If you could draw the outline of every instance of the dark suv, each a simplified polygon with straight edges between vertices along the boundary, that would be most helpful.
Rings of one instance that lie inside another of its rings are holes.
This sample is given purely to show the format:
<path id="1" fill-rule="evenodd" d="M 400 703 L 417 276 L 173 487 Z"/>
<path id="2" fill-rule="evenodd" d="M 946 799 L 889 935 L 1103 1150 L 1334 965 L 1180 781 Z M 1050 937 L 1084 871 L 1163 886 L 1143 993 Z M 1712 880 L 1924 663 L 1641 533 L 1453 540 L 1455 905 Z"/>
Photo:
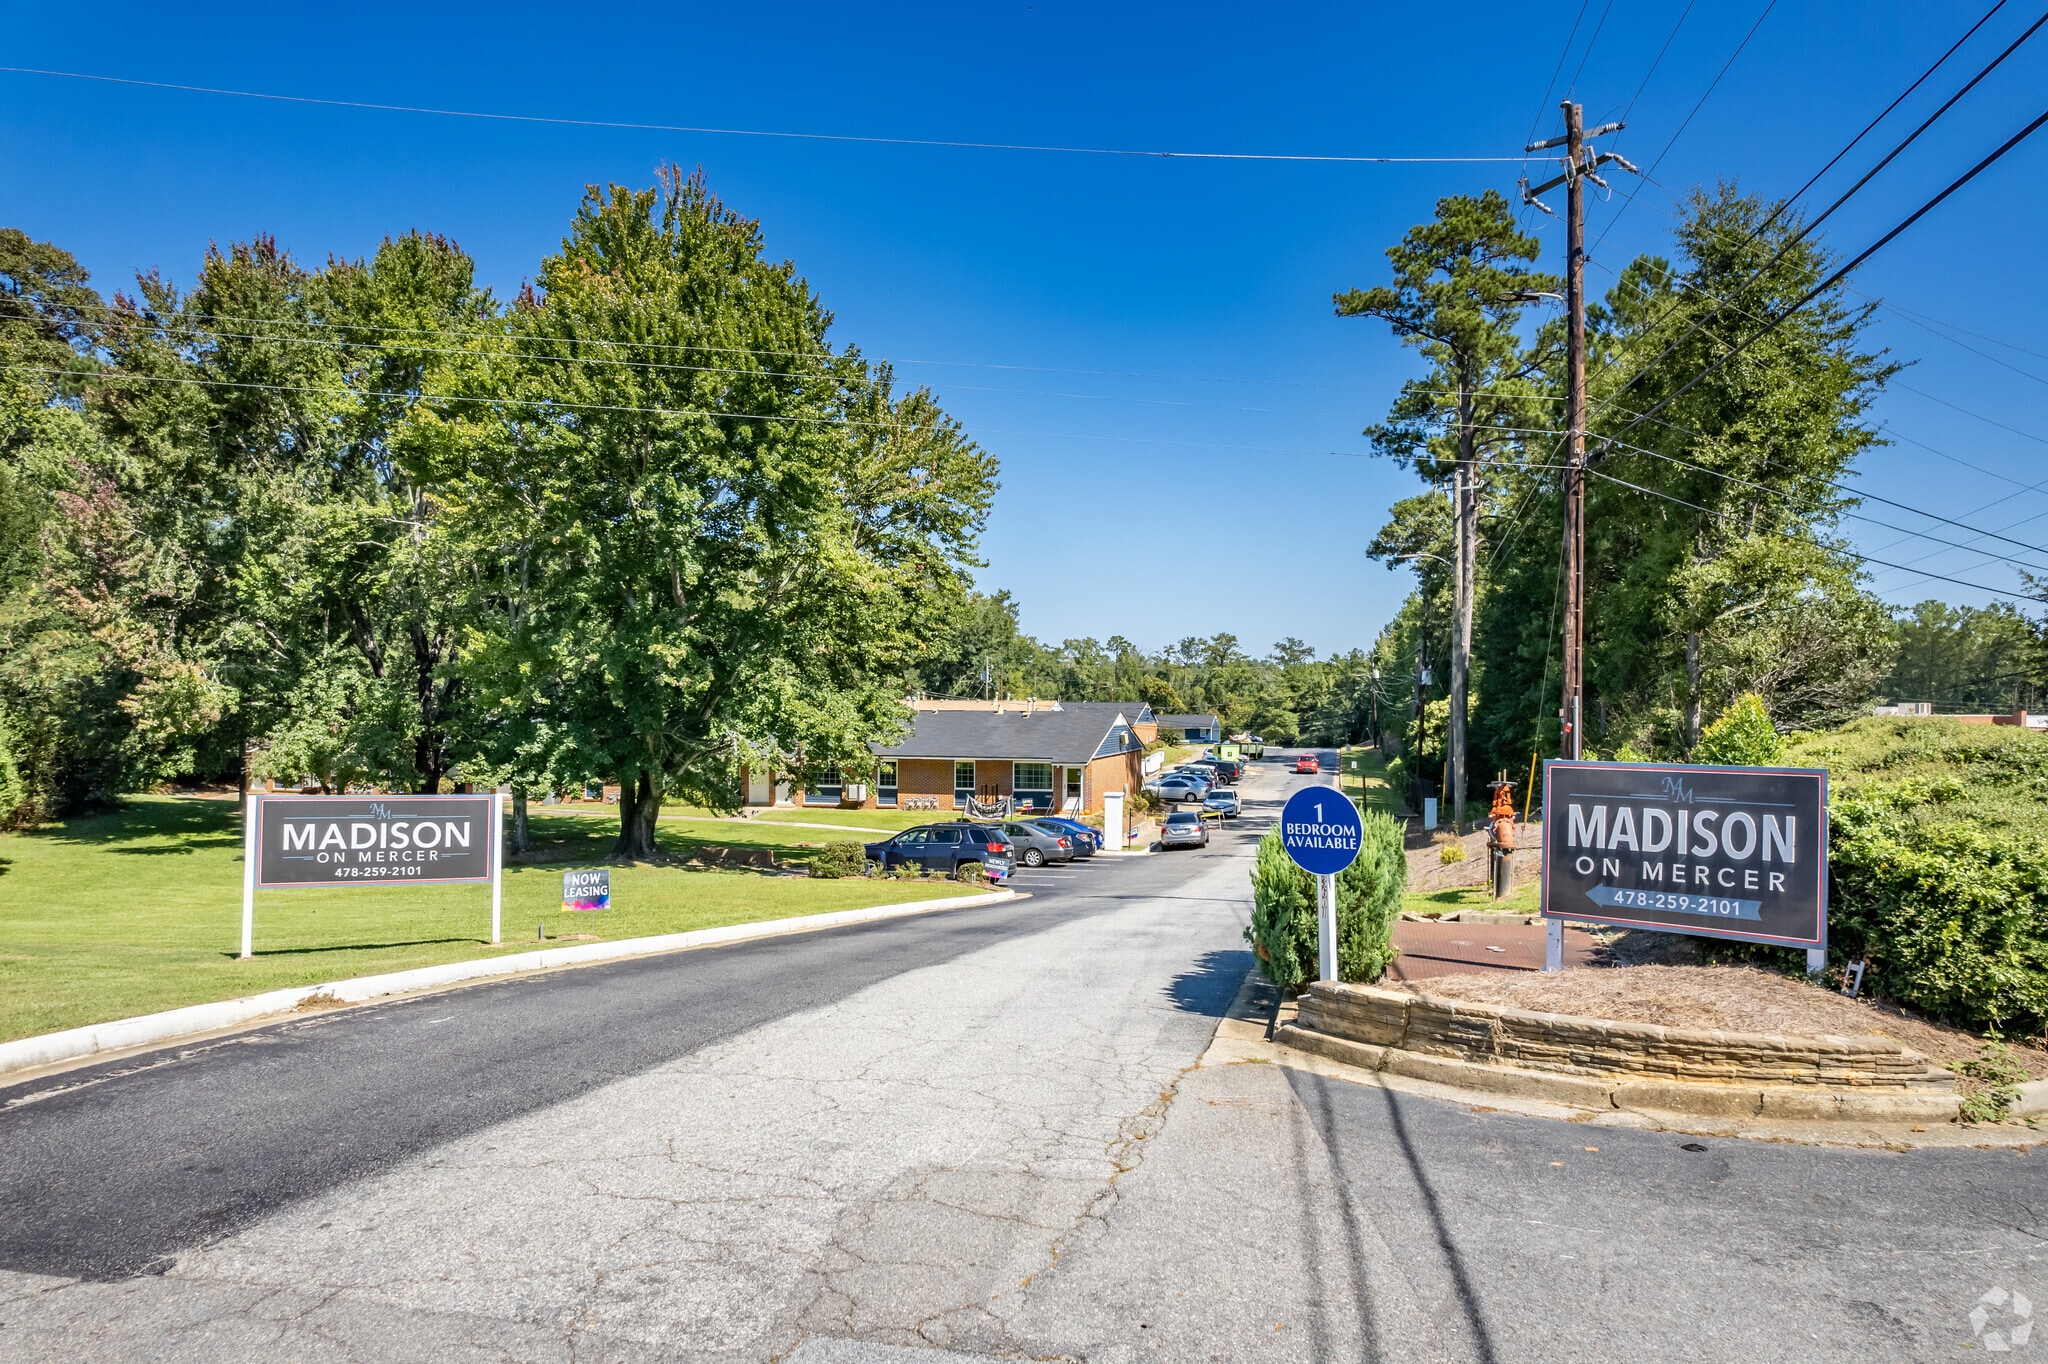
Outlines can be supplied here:
<path id="1" fill-rule="evenodd" d="M 1211 758 L 1199 758 L 1191 761 L 1187 766 L 1204 768 L 1214 773 L 1216 782 L 1225 785 L 1234 785 L 1242 779 L 1243 769 L 1241 764 L 1232 760 Z"/>
<path id="2" fill-rule="evenodd" d="M 926 872 L 963 879 L 985 875 L 990 881 L 1002 881 L 1012 873 L 1013 845 L 999 828 L 962 822 L 920 826 L 902 832 L 887 841 L 865 845 L 865 853 L 872 869 L 886 871 L 905 866 L 922 867 Z"/>

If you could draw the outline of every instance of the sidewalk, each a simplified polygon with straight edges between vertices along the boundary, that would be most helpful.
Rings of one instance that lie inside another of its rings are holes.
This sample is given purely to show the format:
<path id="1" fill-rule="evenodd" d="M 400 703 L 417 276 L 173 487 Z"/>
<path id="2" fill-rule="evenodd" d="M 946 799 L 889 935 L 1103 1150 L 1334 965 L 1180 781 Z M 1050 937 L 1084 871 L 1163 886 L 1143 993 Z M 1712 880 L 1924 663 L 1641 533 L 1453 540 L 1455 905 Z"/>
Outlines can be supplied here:
<path id="1" fill-rule="evenodd" d="M 1393 939 L 1400 952 L 1387 973 L 1390 982 L 1408 982 L 1435 977 L 1506 970 L 1535 971 L 1543 967 L 1546 925 L 1414 922 L 1405 920 L 1395 924 Z M 1589 931 L 1569 926 L 1564 930 L 1564 965 L 1568 968 L 1596 964 L 1604 949 Z"/>

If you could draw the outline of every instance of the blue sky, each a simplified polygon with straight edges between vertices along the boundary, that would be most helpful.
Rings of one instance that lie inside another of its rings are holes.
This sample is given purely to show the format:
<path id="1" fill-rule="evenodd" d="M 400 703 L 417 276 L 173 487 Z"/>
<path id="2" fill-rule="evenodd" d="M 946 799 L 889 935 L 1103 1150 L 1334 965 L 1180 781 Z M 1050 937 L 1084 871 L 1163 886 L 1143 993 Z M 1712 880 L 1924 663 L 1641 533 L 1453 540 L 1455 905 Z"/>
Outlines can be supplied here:
<path id="1" fill-rule="evenodd" d="M 702 168 L 729 204 L 762 220 L 772 252 L 793 259 L 837 316 L 835 335 L 930 385 L 1004 465 L 981 584 L 1016 594 L 1028 629 L 1050 640 L 1122 633 L 1150 646 L 1227 629 L 1257 651 L 1290 634 L 1330 651 L 1368 642 L 1409 584 L 1361 554 L 1389 502 L 1415 490 L 1409 475 L 1357 454 L 1413 360 L 1379 324 L 1332 317 L 1331 291 L 1384 279 L 1383 249 L 1445 194 L 1514 186 L 1518 164 L 1373 165 L 1073 156 L 515 124 L 266 102 L 0 73 L 0 218 L 74 251 L 109 292 L 146 267 L 189 281 L 206 246 L 269 231 L 303 260 L 368 253 L 383 235 L 415 227 L 453 235 L 506 295 L 554 248 L 586 182 L 647 183 L 665 158 Z M 1635 203 L 1595 203 L 1588 215 L 1597 290 L 1637 251 L 1661 249 L 1673 198 L 1690 184 L 1729 176 L 1766 193 L 1792 192 L 1989 7 L 1943 3 L 1778 3 L 1658 1 L 1543 0 L 1466 6 L 912 5 L 271 7 L 257 21 L 179 7 L 88 3 L 10 8 L 7 64 L 336 99 L 619 121 L 1091 147 L 1396 156 L 1506 156 L 1557 127 L 1556 99 L 1570 87 L 1593 122 L 1629 113 L 1618 147 L 1655 175 Z M 1887 302 L 1876 337 L 1913 365 L 1874 413 L 1900 439 L 1864 461 L 1867 491 L 2034 544 L 2048 542 L 2041 385 L 2048 382 L 2040 184 L 2048 164 L 2044 131 L 1876 256 L 1853 283 Z M 2048 32 L 2022 49 L 1830 222 L 1829 245 L 1858 251 L 2036 115 L 2048 78 Z M 1813 194 L 1823 204 L 2024 28 L 2031 15 L 2003 12 Z M 1997 589 L 2017 584 L 2010 565 L 1849 522 L 1864 553 Z M 1890 600 L 1988 601 L 1991 594 L 1887 569 L 1873 583 Z M 1871 505 L 1870 514 L 1965 541 L 1970 535 Z M 1562 231 L 1538 218 L 1554 266 Z"/>

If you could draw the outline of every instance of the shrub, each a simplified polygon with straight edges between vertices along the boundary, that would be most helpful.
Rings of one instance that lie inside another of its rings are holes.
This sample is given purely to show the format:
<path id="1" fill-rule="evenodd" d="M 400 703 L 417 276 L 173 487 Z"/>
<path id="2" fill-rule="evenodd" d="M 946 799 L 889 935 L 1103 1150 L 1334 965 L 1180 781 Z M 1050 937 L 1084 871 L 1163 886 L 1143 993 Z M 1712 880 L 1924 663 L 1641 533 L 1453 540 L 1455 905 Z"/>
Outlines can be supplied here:
<path id="1" fill-rule="evenodd" d="M 2048 740 L 2015 727 L 1975 726 L 1938 718 L 1867 717 L 1830 732 L 1792 736 L 1783 761 L 1828 768 L 1830 788 L 1829 951 L 1834 962 L 1868 959 L 1865 986 L 1892 1001 L 1970 1029 L 2035 1037 L 2048 1025 Z M 1767 962 L 1789 971 L 1804 969 L 1798 953 L 1773 948 L 1725 944 L 1708 948 L 1717 957 Z"/>
<path id="2" fill-rule="evenodd" d="M 809 865 L 809 876 L 818 879 L 830 879 L 863 874 L 867 860 L 864 846 L 857 842 L 829 842 L 812 856 Z"/>
<path id="3" fill-rule="evenodd" d="M 1463 841 L 1453 838 L 1440 843 L 1438 856 L 1441 863 L 1447 865 L 1458 863 L 1466 860 L 1467 853 Z"/>
<path id="4" fill-rule="evenodd" d="M 1363 835 L 1358 859 L 1337 877 L 1338 961 L 1340 979 L 1352 982 L 1377 982 L 1396 953 L 1391 938 L 1407 884 L 1402 825 L 1385 814 L 1373 812 L 1363 815 Z M 1254 900 L 1252 924 L 1244 933 L 1258 957 L 1262 973 L 1281 988 L 1298 992 L 1315 979 L 1319 963 L 1314 879 L 1286 856 L 1277 824 L 1259 841 L 1252 876 Z"/>
<path id="5" fill-rule="evenodd" d="M 2004 1045 L 1995 1042 L 1982 1045 L 1978 1058 L 1950 1064 L 1949 1068 L 1960 1077 L 1962 1095 L 1960 1116 L 1965 1123 L 2002 1121 L 2020 1099 L 2020 1086 L 2027 1081 L 2028 1072 Z"/>
<path id="6" fill-rule="evenodd" d="M 1753 692 L 1737 697 L 1715 721 L 1706 727 L 1690 758 L 1693 763 L 1712 765 L 1775 766 L 1784 761 L 1784 742 L 1775 729 L 1761 699 Z"/>

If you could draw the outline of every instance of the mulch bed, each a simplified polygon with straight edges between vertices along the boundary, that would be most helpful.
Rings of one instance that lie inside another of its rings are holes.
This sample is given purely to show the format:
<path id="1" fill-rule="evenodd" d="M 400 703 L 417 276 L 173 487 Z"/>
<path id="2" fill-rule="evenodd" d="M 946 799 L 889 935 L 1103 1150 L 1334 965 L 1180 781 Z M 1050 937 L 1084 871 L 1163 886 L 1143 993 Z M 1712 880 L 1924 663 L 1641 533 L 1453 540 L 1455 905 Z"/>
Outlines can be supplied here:
<path id="1" fill-rule="evenodd" d="M 1943 1064 L 1976 1057 L 1983 1040 L 1965 1031 L 1926 1020 L 1875 1000 L 1854 999 L 1794 978 L 1747 966 L 1646 965 L 1621 967 L 1582 967 L 1551 974 L 1512 970 L 1439 977 L 1399 987 L 1434 996 L 1523 1009 L 1680 1028 L 1798 1035 L 1883 1036 Z M 2015 1042 L 2012 1052 L 2033 1078 L 2048 1078 L 2048 1051 Z"/>

